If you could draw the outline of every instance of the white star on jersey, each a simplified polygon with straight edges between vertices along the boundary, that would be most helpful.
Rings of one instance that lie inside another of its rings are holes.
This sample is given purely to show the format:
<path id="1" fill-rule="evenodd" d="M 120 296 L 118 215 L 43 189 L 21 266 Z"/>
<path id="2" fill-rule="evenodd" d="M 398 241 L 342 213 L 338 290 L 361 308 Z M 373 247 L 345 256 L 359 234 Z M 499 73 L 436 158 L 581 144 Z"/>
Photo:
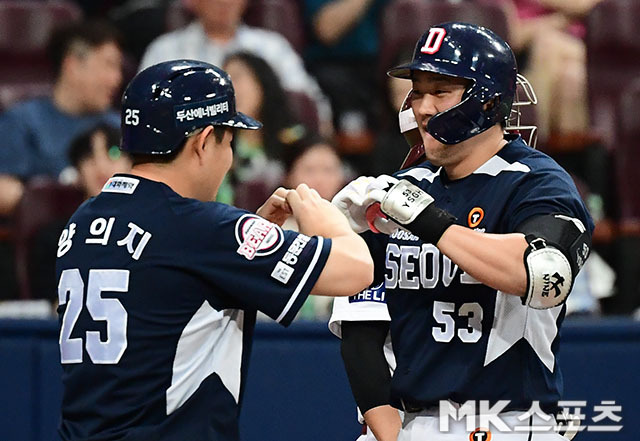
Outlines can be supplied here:
<path id="1" fill-rule="evenodd" d="M 543 310 L 538 310 L 523 306 L 520 297 L 503 293 L 498 290 L 495 308 L 494 320 L 488 341 L 484 364 L 486 366 L 506 352 L 510 348 L 523 338 L 527 341 L 544 365 L 553 373 L 555 360 L 551 345 L 558 332 L 557 319 L 562 309 L 562 305 L 554 308 Z"/>

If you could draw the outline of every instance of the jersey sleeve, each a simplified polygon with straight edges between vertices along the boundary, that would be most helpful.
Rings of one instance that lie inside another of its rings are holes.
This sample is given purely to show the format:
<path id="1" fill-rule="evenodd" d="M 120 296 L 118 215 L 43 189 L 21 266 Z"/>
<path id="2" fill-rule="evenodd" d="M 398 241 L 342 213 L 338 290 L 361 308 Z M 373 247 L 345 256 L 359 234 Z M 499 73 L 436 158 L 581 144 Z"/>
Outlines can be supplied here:
<path id="1" fill-rule="evenodd" d="M 591 233 L 594 227 L 593 222 L 571 178 L 566 172 L 553 169 L 548 169 L 533 173 L 520 183 L 513 193 L 507 205 L 503 225 L 504 232 L 514 232 L 526 220 L 534 216 L 556 213 L 561 213 L 580 219 Z"/>
<path id="2" fill-rule="evenodd" d="M 278 226 L 254 214 L 220 204 L 215 204 L 225 213 L 217 216 L 214 229 L 201 240 L 204 247 L 201 262 L 194 263 L 211 284 L 217 288 L 234 303 L 245 309 L 255 309 L 261 311 L 278 322 L 286 326 L 291 322 L 304 302 L 321 273 L 328 258 L 332 240 L 318 236 L 311 237 L 289 230 L 283 230 Z"/>
<path id="3" fill-rule="evenodd" d="M 353 296 L 345 297 L 335 297 L 333 305 L 332 314 L 330 318 L 328 326 L 330 331 L 340 339 L 342 335 L 342 322 L 373 321 L 391 321 L 386 302 L 386 295 L 383 281 L 379 284 L 371 287 Z"/>

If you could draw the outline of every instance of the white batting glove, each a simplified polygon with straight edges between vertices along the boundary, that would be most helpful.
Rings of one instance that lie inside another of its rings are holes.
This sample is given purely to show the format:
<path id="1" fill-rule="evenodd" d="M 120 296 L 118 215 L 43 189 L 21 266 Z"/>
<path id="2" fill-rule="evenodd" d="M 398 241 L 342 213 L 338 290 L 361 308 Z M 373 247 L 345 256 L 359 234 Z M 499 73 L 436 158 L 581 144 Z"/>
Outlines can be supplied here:
<path id="1" fill-rule="evenodd" d="M 382 232 L 389 235 L 399 227 L 396 223 L 388 219 L 378 210 L 369 210 L 369 219 L 367 211 L 370 207 L 377 203 L 376 209 L 384 197 L 388 189 L 395 184 L 398 180 L 390 176 L 382 175 L 376 178 L 364 176 L 358 178 L 350 183 L 344 188 L 333 198 L 332 202 L 348 219 L 351 227 L 357 234 L 371 229 L 375 232 Z"/>
<path id="2" fill-rule="evenodd" d="M 389 235 L 401 227 L 394 221 L 388 218 L 380 209 L 380 204 L 390 188 L 398 182 L 398 179 L 387 175 L 382 175 L 369 182 L 366 192 L 374 202 L 367 207 L 366 212 L 366 216 L 369 229 L 376 233 L 381 233 Z"/>
<path id="3" fill-rule="evenodd" d="M 332 204 L 338 208 L 345 216 L 348 220 L 351 227 L 354 232 L 359 233 L 369 230 L 365 213 L 367 207 L 376 201 L 370 201 L 366 196 L 368 186 L 375 178 L 368 176 L 361 176 L 348 184 L 333 197 Z"/>

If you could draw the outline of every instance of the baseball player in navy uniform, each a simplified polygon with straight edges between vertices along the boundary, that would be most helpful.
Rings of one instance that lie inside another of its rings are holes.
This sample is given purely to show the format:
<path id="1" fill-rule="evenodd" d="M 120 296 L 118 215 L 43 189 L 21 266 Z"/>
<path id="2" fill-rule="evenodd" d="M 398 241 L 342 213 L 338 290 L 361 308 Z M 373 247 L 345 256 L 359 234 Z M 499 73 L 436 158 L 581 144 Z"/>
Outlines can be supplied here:
<path id="1" fill-rule="evenodd" d="M 364 240 L 354 233 L 340 211 L 303 184 L 294 190 L 278 189 L 255 214 L 212 201 L 232 159 L 231 141 L 235 129 L 259 129 L 262 124 L 236 111 L 234 93 L 229 76 L 217 67 L 197 61 L 179 60 L 154 65 L 139 73 L 125 89 L 122 106 L 122 149 L 132 155 L 134 165 L 131 174 L 112 176 L 98 196 L 85 202 L 69 221 L 59 240 L 57 267 L 60 326 L 60 346 L 64 388 L 60 434 L 64 440 L 175 441 L 179 440 L 238 441 L 238 417 L 256 313 L 258 309 L 285 326 L 289 324 L 309 293 L 348 295 L 372 283 L 373 265 Z M 280 225 L 292 213 L 301 232 L 282 230 Z"/>
<path id="2" fill-rule="evenodd" d="M 412 81 L 411 105 L 421 143 L 411 148 L 409 157 L 418 160 L 392 176 L 360 177 L 339 192 L 333 201 L 349 218 L 354 231 L 372 230 L 365 235 L 375 262 L 374 286 L 384 281 L 396 364 L 389 393 L 385 396 L 383 345 L 377 344 L 385 331 L 385 321 L 351 330 L 361 344 L 358 350 L 342 354 L 356 400 L 370 426 L 395 424 L 382 419 L 367 420 L 369 411 L 388 403 L 406 412 L 398 440 L 549 441 L 567 439 L 557 431 L 555 416 L 562 391 L 562 375 L 558 364 L 559 330 L 565 314 L 565 302 L 577 274 L 589 255 L 592 221 L 569 175 L 548 156 L 527 146 L 519 136 L 503 134 L 514 98 L 517 70 L 513 52 L 503 40 L 488 29 L 464 23 L 445 23 L 428 29 L 418 40 L 412 61 L 388 71 L 390 75 Z"/>

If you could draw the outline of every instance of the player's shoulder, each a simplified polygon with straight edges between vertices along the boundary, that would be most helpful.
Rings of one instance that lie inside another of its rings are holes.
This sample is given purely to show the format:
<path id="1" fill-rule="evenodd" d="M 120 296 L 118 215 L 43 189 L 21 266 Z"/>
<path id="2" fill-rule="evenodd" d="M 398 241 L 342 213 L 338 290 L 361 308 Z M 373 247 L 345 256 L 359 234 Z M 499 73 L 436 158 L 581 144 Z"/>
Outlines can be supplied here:
<path id="1" fill-rule="evenodd" d="M 511 165 L 511 169 L 519 169 L 525 173 L 559 175 L 569 175 L 555 160 L 545 153 L 527 145 L 521 137 L 507 136 L 508 144 L 496 155 Z"/>
<path id="2" fill-rule="evenodd" d="M 430 161 L 425 161 L 420 164 L 396 171 L 392 176 L 401 179 L 406 179 L 420 185 L 421 182 L 432 183 L 435 178 L 440 172 L 440 167 L 433 165 Z"/>
<path id="3" fill-rule="evenodd" d="M 163 189 L 167 197 L 168 205 L 170 209 L 175 215 L 178 220 L 186 227 L 197 229 L 201 227 L 209 229 L 216 226 L 238 221 L 241 217 L 253 214 L 245 210 L 219 202 L 204 202 L 196 199 L 186 198 L 176 194 L 171 190 Z"/>

